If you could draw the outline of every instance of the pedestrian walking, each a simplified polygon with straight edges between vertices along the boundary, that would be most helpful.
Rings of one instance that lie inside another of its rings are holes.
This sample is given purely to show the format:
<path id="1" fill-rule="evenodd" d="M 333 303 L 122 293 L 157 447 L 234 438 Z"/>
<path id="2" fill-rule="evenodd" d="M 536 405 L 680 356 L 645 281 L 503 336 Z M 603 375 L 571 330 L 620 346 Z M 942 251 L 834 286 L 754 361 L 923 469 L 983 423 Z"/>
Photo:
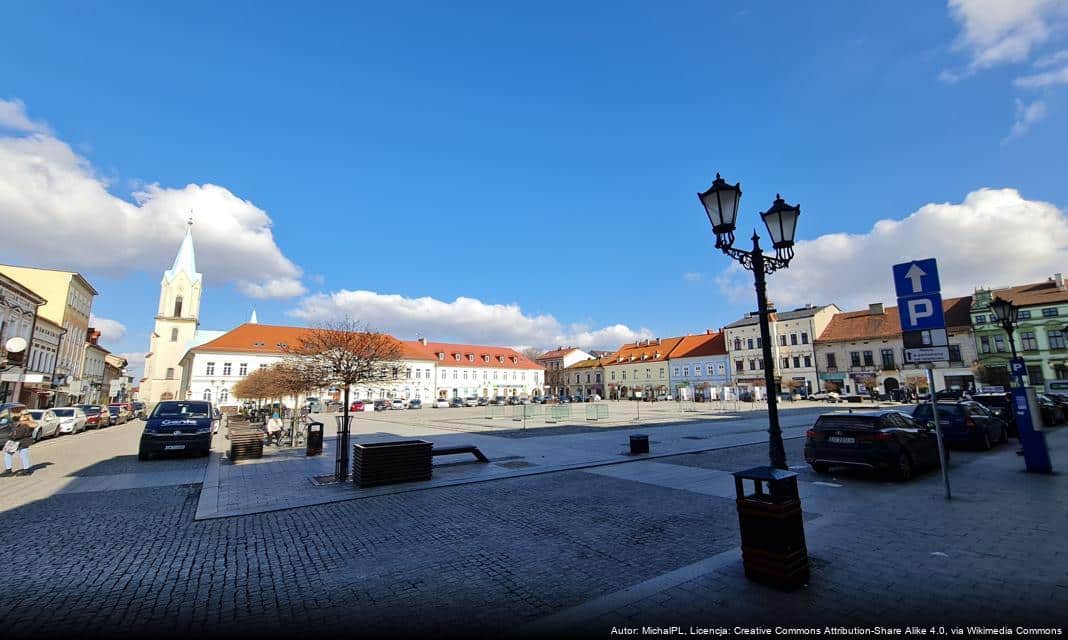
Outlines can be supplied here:
<path id="1" fill-rule="evenodd" d="M 0 406 L 0 432 L 7 433 L 3 447 L 3 457 L 5 470 L 1 475 L 32 475 L 29 448 L 33 442 L 33 433 L 36 425 L 32 417 L 23 405 L 12 405 L 5 409 Z M 20 459 L 21 467 L 18 471 L 13 471 L 14 457 L 17 451 Z"/>

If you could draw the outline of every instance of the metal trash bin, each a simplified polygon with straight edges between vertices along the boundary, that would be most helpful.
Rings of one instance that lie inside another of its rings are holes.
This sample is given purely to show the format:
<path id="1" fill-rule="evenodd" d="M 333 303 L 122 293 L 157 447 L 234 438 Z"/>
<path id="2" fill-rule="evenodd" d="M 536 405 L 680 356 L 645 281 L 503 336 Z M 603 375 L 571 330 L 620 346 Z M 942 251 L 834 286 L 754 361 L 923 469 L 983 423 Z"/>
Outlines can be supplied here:
<path id="1" fill-rule="evenodd" d="M 636 434 L 629 437 L 631 455 L 648 454 L 650 450 L 649 445 L 648 435 L 640 434 Z"/>
<path id="2" fill-rule="evenodd" d="M 743 563 L 746 575 L 749 579 L 782 589 L 793 590 L 809 581 L 809 566 L 804 531 L 803 515 L 798 492 L 796 473 L 772 467 L 758 467 L 734 473 Z M 746 479 L 754 482 L 755 492 L 745 496 L 743 483 Z"/>
<path id="3" fill-rule="evenodd" d="M 306 442 L 306 456 L 322 455 L 323 450 L 323 432 L 324 424 L 320 422 L 311 422 L 307 425 Z"/>

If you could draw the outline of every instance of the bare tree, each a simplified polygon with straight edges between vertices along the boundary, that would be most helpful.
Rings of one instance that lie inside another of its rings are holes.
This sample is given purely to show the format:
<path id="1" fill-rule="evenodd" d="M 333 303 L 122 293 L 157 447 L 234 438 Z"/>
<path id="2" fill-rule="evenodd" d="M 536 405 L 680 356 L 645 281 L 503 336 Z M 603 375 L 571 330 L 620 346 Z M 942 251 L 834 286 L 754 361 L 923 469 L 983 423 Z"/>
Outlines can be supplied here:
<path id="1" fill-rule="evenodd" d="M 521 354 L 530 360 L 536 362 L 538 357 L 545 352 L 535 347 L 526 347 L 519 350 Z"/>
<path id="2" fill-rule="evenodd" d="M 390 381 L 394 380 L 402 353 L 402 344 L 391 336 L 371 330 L 349 317 L 310 328 L 300 339 L 300 344 L 287 349 L 289 356 L 302 360 L 306 375 L 319 377 L 321 383 L 339 383 L 343 389 L 343 421 L 338 434 L 338 445 L 335 475 L 339 482 L 346 481 L 349 471 L 349 411 L 350 389 L 352 385 Z"/>

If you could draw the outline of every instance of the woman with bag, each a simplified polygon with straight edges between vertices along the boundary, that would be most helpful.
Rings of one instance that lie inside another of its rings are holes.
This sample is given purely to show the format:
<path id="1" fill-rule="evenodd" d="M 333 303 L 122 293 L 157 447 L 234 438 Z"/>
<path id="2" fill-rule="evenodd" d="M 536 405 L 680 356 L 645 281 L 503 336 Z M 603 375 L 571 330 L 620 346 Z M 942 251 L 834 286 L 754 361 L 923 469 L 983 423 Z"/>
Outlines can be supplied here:
<path id="1" fill-rule="evenodd" d="M 3 446 L 3 455 L 5 471 L 1 475 L 8 475 L 12 473 L 14 453 L 18 452 L 22 468 L 14 472 L 15 475 L 32 475 L 30 458 L 28 449 L 33 441 L 33 433 L 36 425 L 32 417 L 23 405 L 10 405 L 0 421 L 3 422 L 7 436 Z"/>

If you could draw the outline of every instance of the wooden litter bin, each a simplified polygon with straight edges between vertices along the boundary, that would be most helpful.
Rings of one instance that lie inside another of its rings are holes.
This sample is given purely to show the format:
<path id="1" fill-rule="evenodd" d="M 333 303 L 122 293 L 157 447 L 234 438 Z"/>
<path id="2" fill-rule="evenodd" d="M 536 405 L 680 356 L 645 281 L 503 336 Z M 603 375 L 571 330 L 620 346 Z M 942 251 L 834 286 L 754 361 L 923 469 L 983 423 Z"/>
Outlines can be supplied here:
<path id="1" fill-rule="evenodd" d="M 801 505 L 798 493 L 796 473 L 772 467 L 759 467 L 735 473 L 736 497 L 744 569 L 747 578 L 781 589 L 792 590 L 808 582 L 810 576 Z M 754 481 L 755 492 L 745 496 L 743 484 L 744 479 Z"/>

